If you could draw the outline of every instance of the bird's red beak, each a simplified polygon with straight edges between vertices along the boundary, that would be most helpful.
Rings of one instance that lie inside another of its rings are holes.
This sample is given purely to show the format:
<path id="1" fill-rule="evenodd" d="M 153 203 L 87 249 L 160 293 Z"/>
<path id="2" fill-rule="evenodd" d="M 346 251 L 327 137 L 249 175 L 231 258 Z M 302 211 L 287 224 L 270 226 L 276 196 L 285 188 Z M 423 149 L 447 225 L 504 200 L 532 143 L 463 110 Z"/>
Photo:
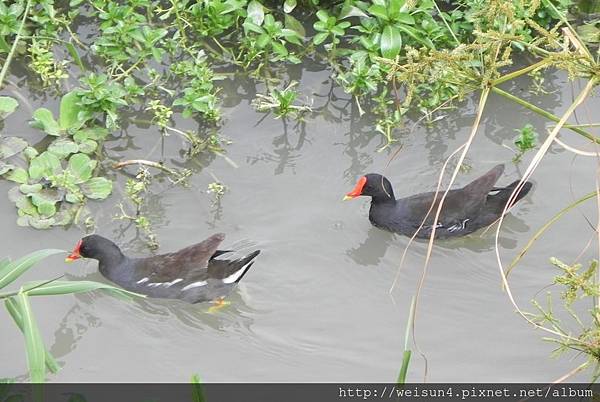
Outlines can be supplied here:
<path id="1" fill-rule="evenodd" d="M 79 240 L 71 253 L 65 260 L 65 262 L 69 263 L 81 258 L 80 252 L 80 248 L 82 243 L 82 240 Z"/>
<path id="2" fill-rule="evenodd" d="M 363 189 L 367 182 L 367 178 L 364 176 L 360 178 L 352 191 L 346 194 L 346 195 L 343 200 L 349 200 L 357 197 L 361 195 Z"/>

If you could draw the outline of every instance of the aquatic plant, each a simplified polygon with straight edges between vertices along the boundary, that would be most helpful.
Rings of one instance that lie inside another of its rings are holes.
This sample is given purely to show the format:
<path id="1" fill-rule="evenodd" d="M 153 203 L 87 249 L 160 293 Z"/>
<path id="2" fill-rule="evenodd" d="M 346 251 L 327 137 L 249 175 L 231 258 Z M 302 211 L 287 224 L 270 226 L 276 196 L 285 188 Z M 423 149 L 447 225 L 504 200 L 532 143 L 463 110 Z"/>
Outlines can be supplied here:
<path id="1" fill-rule="evenodd" d="M 565 10 L 569 2 L 533 2 L 527 6 L 518 0 L 509 4 L 493 0 L 487 8 L 478 0 L 468 0 L 441 10 L 434 1 L 376 0 L 370 2 L 347 0 L 341 3 L 262 2 L 258 0 L 215 0 L 196 4 L 173 0 L 163 5 L 144 0 L 121 4 L 110 0 L 74 1 L 67 5 L 20 0 L 9 6 L 0 6 L 0 46 L 7 54 L 0 76 L 1 85 L 14 58 L 28 57 L 31 74 L 39 79 L 42 85 L 63 92 L 64 81 L 76 79 L 76 89 L 63 93 L 58 118 L 46 107 L 33 111 L 32 124 L 51 138 L 40 150 L 12 137 L 10 149 L 0 159 L 2 176 L 23 186 L 12 192 L 22 225 L 44 228 L 77 222 L 88 199 L 105 199 L 112 192 L 112 181 L 103 146 L 121 126 L 122 115 L 137 109 L 153 113 L 152 121 L 165 139 L 170 132 L 182 136 L 190 145 L 189 158 L 204 150 L 224 154 L 218 137 L 213 133 L 221 118 L 217 85 L 226 75 L 216 72 L 223 63 L 239 67 L 233 74 L 247 74 L 266 84 L 266 93 L 257 93 L 254 103 L 259 111 L 273 111 L 276 117 L 299 117 L 310 110 L 309 104 L 295 104 L 301 93 L 294 82 L 286 85 L 279 73 L 281 65 L 299 63 L 303 57 L 321 57 L 329 63 L 337 81 L 352 95 L 362 115 L 364 104 L 377 101 L 373 110 L 379 117 L 376 129 L 385 140 L 382 150 L 395 141 L 394 132 L 411 108 L 418 110 L 432 123 L 435 111 L 463 98 L 465 94 L 480 87 L 486 80 L 499 78 L 498 69 L 510 65 L 513 48 L 537 54 L 556 42 L 558 12 Z M 199 120 L 205 132 L 184 132 L 169 126 L 172 113 Z M 83 39 L 71 28 L 83 18 L 98 30 L 91 37 Z M 478 58 L 489 53 L 501 50 L 501 59 L 491 64 Z M 533 70 L 566 64 L 558 57 Z M 308 38 L 304 25 L 313 26 L 315 34 Z M 12 107 L 5 99 L 6 110 L 0 110 L 6 118 Z M 169 68 L 157 69 L 153 63 L 165 63 Z M 100 59 L 100 65 L 91 66 L 90 58 Z M 7 161 L 8 157 L 21 160 L 19 164 Z M 294 14 L 306 22 L 303 26 Z"/>
<path id="2" fill-rule="evenodd" d="M 535 148 L 538 138 L 538 134 L 534 128 L 531 124 L 526 124 L 523 128 L 514 130 L 518 132 L 518 136 L 514 140 L 514 144 L 517 148 L 517 153 L 513 159 L 513 161 L 518 162 L 522 157 L 524 153 Z"/>
<path id="3" fill-rule="evenodd" d="M 47 371 L 54 373 L 58 371 L 60 367 L 58 363 L 48 351 L 43 343 L 40 331 L 30 304 L 30 297 L 39 296 L 53 296 L 87 292 L 101 289 L 127 297 L 134 296 L 144 297 L 107 284 L 90 281 L 64 281 L 59 278 L 48 280 L 26 282 L 21 284 L 17 290 L 6 290 L 6 288 L 14 282 L 27 271 L 47 257 L 66 252 L 62 250 L 46 249 L 33 252 L 14 261 L 7 258 L 0 260 L 0 300 L 4 300 L 4 305 L 18 328 L 23 333 L 29 373 L 31 382 L 37 383 L 45 381 Z"/>
<path id="4" fill-rule="evenodd" d="M 274 88 L 268 95 L 257 94 L 257 98 L 254 100 L 253 104 L 259 112 L 274 111 L 277 118 L 290 116 L 296 119 L 300 118 L 306 113 L 310 112 L 311 110 L 310 106 L 304 105 L 295 105 L 294 102 L 298 97 L 298 93 L 294 88 L 297 84 L 297 82 L 293 82 L 283 89 Z"/>

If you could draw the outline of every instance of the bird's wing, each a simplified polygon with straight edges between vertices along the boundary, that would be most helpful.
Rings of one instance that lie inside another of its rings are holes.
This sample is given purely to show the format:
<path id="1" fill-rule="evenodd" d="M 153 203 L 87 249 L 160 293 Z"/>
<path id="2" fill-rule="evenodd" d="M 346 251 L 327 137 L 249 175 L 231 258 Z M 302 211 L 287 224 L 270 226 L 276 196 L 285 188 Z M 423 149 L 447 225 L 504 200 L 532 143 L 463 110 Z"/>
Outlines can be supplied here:
<path id="1" fill-rule="evenodd" d="M 186 280 L 205 280 L 209 276 L 207 268 L 209 260 L 217 253 L 217 249 L 224 239 L 224 234 L 215 234 L 200 243 L 185 248 L 173 253 L 169 253 L 151 257 L 138 259 L 135 264 L 136 276 L 141 280 L 148 278 L 147 282 L 161 283 L 179 279 Z"/>
<path id="2" fill-rule="evenodd" d="M 450 190 L 447 195 L 441 212 L 438 221 L 434 223 L 437 227 L 452 228 L 457 230 L 464 229 L 466 222 L 479 214 L 485 205 L 487 197 L 502 173 L 504 169 L 504 165 L 497 165 L 488 172 L 462 188 L 458 189 Z M 433 220 L 435 216 L 439 202 L 443 195 L 444 191 L 439 191 L 436 198 L 435 192 L 430 192 L 416 195 L 399 200 L 404 216 L 408 217 L 412 226 L 417 227 L 420 225 L 435 197 L 435 203 L 425 223 L 424 227 L 432 227 L 434 224 Z"/>

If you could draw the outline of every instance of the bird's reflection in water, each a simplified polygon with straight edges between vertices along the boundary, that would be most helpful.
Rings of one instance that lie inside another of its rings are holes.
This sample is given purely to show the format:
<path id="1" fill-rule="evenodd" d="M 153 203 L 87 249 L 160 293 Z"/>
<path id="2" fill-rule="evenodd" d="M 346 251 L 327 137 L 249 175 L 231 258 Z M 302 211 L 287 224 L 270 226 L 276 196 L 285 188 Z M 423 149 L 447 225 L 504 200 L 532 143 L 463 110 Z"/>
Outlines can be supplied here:
<path id="1" fill-rule="evenodd" d="M 148 326 L 162 327 L 165 332 L 170 332 L 174 330 L 173 323 L 163 324 L 174 317 L 179 323 L 193 331 L 215 331 L 233 333 L 250 333 L 256 311 L 245 304 L 243 287 L 238 286 L 229 295 L 222 306 L 209 303 L 190 304 L 178 300 L 156 299 L 124 296 L 104 291 L 75 294 L 76 303 L 65 315 L 60 322 L 54 334 L 55 340 L 49 351 L 57 360 L 66 356 L 76 349 L 77 345 L 92 328 L 101 327 L 103 323 L 111 320 L 122 321 L 128 317 L 137 317 L 148 322 Z M 86 280 L 102 282 L 107 282 L 97 271 L 83 277 L 72 277 L 71 280 Z"/>
<path id="2" fill-rule="evenodd" d="M 380 264 L 389 247 L 394 244 L 405 247 L 409 238 L 379 229 L 371 226 L 364 241 L 356 247 L 348 249 L 346 253 L 353 261 L 362 266 L 375 266 Z M 465 249 L 476 252 L 485 252 L 493 250 L 495 246 L 495 237 L 496 225 L 491 226 L 467 236 L 435 241 L 434 246 L 448 250 Z M 525 221 L 512 215 L 507 215 L 504 220 L 499 239 L 499 247 L 505 249 L 515 249 L 518 241 L 514 239 L 513 233 L 527 233 L 530 229 Z M 416 253 L 420 255 L 426 255 L 428 239 L 415 239 L 413 245 Z"/>
<path id="3" fill-rule="evenodd" d="M 359 265 L 368 266 L 378 265 L 385 254 L 388 248 L 398 236 L 392 233 L 373 227 L 371 227 L 368 232 L 366 239 L 361 244 L 354 248 L 348 249 L 346 253 L 349 257 Z"/>

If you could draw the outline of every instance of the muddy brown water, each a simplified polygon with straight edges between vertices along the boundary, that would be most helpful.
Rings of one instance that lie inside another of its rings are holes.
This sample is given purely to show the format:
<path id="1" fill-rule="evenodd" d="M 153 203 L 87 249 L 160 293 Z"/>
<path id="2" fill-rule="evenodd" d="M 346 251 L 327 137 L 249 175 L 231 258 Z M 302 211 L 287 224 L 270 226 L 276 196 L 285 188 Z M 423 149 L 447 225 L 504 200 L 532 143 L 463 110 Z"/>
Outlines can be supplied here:
<path id="1" fill-rule="evenodd" d="M 157 128 L 129 123 L 106 146 L 108 156 L 115 160 L 144 157 L 195 170 L 188 188 L 170 185 L 165 178 L 155 180 L 148 201 L 161 252 L 172 251 L 221 231 L 227 234 L 226 244 L 250 244 L 264 251 L 229 300 L 232 304 L 210 315 L 208 306 L 156 300 L 124 301 L 105 293 L 36 298 L 31 302 L 45 342 L 63 367 L 50 381 L 186 381 L 197 372 L 205 382 L 394 381 L 400 368 L 409 303 L 422 273 L 426 242 L 412 244 L 393 294 L 388 294 L 408 239 L 381 231 L 369 225 L 367 199 L 341 202 L 361 174 L 383 171 L 395 147 L 377 153 L 382 143 L 368 114 L 361 119 L 349 98 L 330 80 L 329 71 L 305 65 L 289 71 L 290 77 L 300 81 L 301 100 L 312 99 L 315 111 L 301 123 L 266 117 L 249 105 L 255 91 L 265 91 L 244 79 L 223 82 L 223 124 L 219 134 L 231 140 L 226 153 L 238 169 L 219 156 L 201 156 L 188 161 L 181 153 L 183 143 L 175 134 L 166 138 L 162 154 Z M 493 243 L 494 231 L 478 232 L 468 237 L 444 242 L 435 247 L 419 302 L 416 329 L 417 342 L 429 362 L 429 382 L 552 381 L 582 362 L 582 357 L 549 357 L 554 347 L 515 313 L 501 287 Z M 573 158 L 573 154 L 553 146 L 534 176 L 535 188 L 506 219 L 500 234 L 500 253 L 507 264 L 539 227 L 576 197 L 594 190 L 594 158 Z M 404 147 L 385 170 L 398 196 L 433 190 L 443 161 L 469 134 L 478 97 L 473 95 L 430 127 L 413 119 L 395 134 Z M 583 215 L 595 220 L 593 202 L 582 207 L 552 227 L 523 260 L 510 279 L 518 304 L 532 312 L 529 300 L 537 294 L 541 301 L 557 270 L 547 262 L 552 255 L 571 262 L 578 255 L 593 234 Z M 463 184 L 499 163 L 507 163 L 501 184 L 516 180 L 534 153 L 527 154 L 520 165 L 512 164 L 513 153 L 501 144 L 511 145 L 517 129 L 529 122 L 544 134 L 547 121 L 492 93 L 467 161 L 472 170 L 459 176 L 456 184 Z M 0 180 L 1 254 L 16 257 L 40 248 L 70 249 L 83 234 L 78 227 L 40 231 L 16 226 L 16 211 L 5 195 L 12 183 Z M 104 203 L 91 203 L 99 234 L 115 239 L 129 254 L 148 253 L 133 227 L 114 219 L 129 170 L 109 173 L 118 180 L 113 196 Z M 22 77 L 12 76 L 2 95 L 20 95 L 29 102 L 6 120 L 1 135 L 20 135 L 35 143 L 43 138 L 40 132 L 23 125 L 36 107 L 45 106 L 56 112 L 59 104 L 53 95 L 30 90 Z M 0 350 L 0 377 L 27 379 L 23 338 L 5 311 L 0 308 L 0 328 L 4 345 Z M 547 74 L 552 93 L 536 96 L 525 78 L 504 87 L 559 115 L 578 92 L 560 72 Z M 43 279 L 65 274 L 70 279 L 102 280 L 93 261 L 67 265 L 56 255 L 25 274 L 24 279 Z M 218 206 L 205 190 L 215 175 L 229 189 Z M 422 382 L 424 361 L 414 349 L 408 379 Z M 580 122 L 590 122 L 600 105 L 596 96 L 577 114 Z M 194 122 L 176 117 L 175 124 L 180 129 L 195 129 Z M 578 136 L 565 132 L 572 144 L 582 145 Z M 594 247 L 583 254 L 583 262 L 594 256 Z M 578 307 L 584 317 L 589 306 Z"/>

